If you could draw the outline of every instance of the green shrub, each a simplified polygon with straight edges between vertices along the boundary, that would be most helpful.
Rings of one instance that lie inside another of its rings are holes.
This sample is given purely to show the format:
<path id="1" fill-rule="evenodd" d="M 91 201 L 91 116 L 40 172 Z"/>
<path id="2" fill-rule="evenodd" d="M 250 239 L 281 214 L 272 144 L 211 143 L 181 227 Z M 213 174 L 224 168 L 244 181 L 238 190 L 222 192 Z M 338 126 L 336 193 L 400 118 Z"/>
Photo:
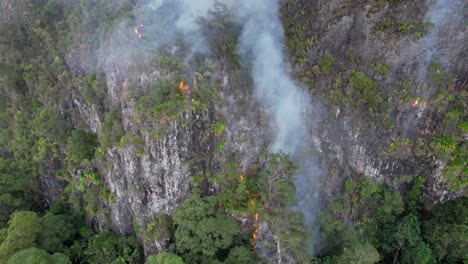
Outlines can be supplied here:
<path id="1" fill-rule="evenodd" d="M 433 61 L 430 66 L 429 69 L 428 79 L 432 85 L 441 90 L 445 92 L 446 88 L 454 82 L 455 78 L 450 72 L 442 70 L 442 64 L 439 62 Z"/>
<path id="2" fill-rule="evenodd" d="M 95 149 L 97 145 L 97 138 L 95 134 L 90 133 L 80 130 L 74 130 L 70 136 L 67 141 L 67 152 L 69 160 L 78 163 L 85 159 L 89 160 L 93 158 L 95 153 Z"/>
<path id="3" fill-rule="evenodd" d="M 225 127 L 224 123 L 223 123 L 219 121 L 217 121 L 214 125 L 214 132 L 216 136 L 218 136 L 222 135 L 225 129 Z"/>
<path id="4" fill-rule="evenodd" d="M 458 128 L 464 133 L 468 133 L 468 120 L 461 120 L 463 121 L 459 121 L 457 125 Z"/>
<path id="5" fill-rule="evenodd" d="M 219 142 L 218 142 L 216 146 L 216 150 L 220 152 L 223 150 L 224 150 L 226 144 L 225 141 L 221 141 Z"/>
<path id="6" fill-rule="evenodd" d="M 335 61 L 333 57 L 330 53 L 327 52 L 323 57 L 318 60 L 318 64 L 320 67 L 321 72 L 328 74 L 332 71 Z"/>
<path id="7" fill-rule="evenodd" d="M 174 226 L 171 218 L 169 215 L 161 214 L 162 215 L 157 215 L 147 226 L 145 230 L 145 241 L 152 241 L 156 240 L 158 241 L 162 241 L 164 240 L 169 241 L 175 230 L 174 231 Z"/>
<path id="8" fill-rule="evenodd" d="M 448 152 L 452 152 L 456 150 L 457 148 L 457 142 L 454 138 L 453 136 L 444 134 L 445 135 L 438 135 L 434 136 L 433 140 L 433 144 L 435 148 L 439 151 L 444 153 Z"/>
<path id="9" fill-rule="evenodd" d="M 97 77 L 96 73 L 89 73 L 85 78 L 83 82 L 82 93 L 82 95 L 88 104 L 99 104 L 102 102 L 105 97 L 107 93 L 107 88 L 105 80 L 98 78 Z"/>
<path id="10" fill-rule="evenodd" d="M 385 64 L 379 63 L 375 63 L 374 65 L 374 69 L 376 72 L 378 74 L 382 76 L 388 76 L 391 70 L 390 66 Z"/>
<path id="11" fill-rule="evenodd" d="M 357 71 L 353 72 L 349 81 L 350 85 L 358 89 L 359 93 L 357 102 L 362 103 L 368 104 L 370 111 L 384 101 L 378 93 L 377 90 L 377 83 L 373 80 L 368 77 L 364 73 Z"/>
<path id="12" fill-rule="evenodd" d="M 105 114 L 101 129 L 99 136 L 99 141 L 103 149 L 105 149 L 111 146 L 119 141 L 119 140 L 124 134 L 121 115 L 118 110 L 111 110 Z"/>

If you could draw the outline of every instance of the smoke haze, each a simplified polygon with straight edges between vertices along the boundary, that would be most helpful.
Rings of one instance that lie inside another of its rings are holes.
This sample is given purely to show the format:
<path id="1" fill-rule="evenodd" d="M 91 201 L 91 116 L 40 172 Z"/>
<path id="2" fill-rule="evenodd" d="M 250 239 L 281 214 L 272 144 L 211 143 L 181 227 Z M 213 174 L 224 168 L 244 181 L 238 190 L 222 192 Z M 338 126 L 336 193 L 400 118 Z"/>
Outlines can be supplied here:
<path id="1" fill-rule="evenodd" d="M 238 53 L 247 64 L 251 65 L 256 97 L 268 114 L 274 131 L 270 150 L 274 152 L 283 151 L 290 154 L 293 159 L 299 166 L 295 181 L 297 188 L 297 204 L 294 208 L 304 213 L 306 223 L 310 226 L 314 223 L 320 203 L 316 188 L 319 175 L 321 174 L 317 160 L 310 159 L 300 153 L 310 153 L 312 146 L 311 134 L 308 130 L 307 120 L 311 120 L 310 115 L 311 99 L 305 88 L 301 87 L 289 77 L 291 67 L 287 61 L 284 49 L 285 42 L 283 28 L 279 13 L 280 5 L 279 0 L 242 0 L 238 1 L 224 0 L 220 2 L 238 14 L 240 23 L 243 29 L 240 37 Z M 124 63 L 123 57 L 133 61 L 138 53 L 153 51 L 161 47 L 173 45 L 175 34 L 182 34 L 186 40 L 190 44 L 191 54 L 198 52 L 208 53 L 206 42 L 203 38 L 196 21 L 198 17 L 207 15 L 209 10 L 213 8 L 216 0 L 204 0 L 200 1 L 184 0 L 175 1 L 165 0 L 154 0 L 138 5 L 135 11 L 135 21 L 126 21 L 119 25 L 110 40 L 112 53 L 118 56 L 108 56 L 108 62 Z M 140 39 L 130 32 L 141 23 L 145 26 Z"/>

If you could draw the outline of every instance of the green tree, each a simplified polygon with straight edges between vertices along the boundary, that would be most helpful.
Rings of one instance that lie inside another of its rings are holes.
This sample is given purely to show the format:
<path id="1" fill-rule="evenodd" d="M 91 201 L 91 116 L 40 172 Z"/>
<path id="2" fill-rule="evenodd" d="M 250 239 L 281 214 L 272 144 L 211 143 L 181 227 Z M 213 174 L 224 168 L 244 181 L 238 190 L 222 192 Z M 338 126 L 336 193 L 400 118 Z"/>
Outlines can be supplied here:
<path id="1" fill-rule="evenodd" d="M 33 203 L 33 195 L 36 188 L 36 173 L 35 166 L 25 160 L 21 160 L 5 159 L 0 156 L 0 228 L 5 227 L 10 216 L 10 214 L 18 210 L 29 210 Z"/>
<path id="2" fill-rule="evenodd" d="M 76 221 L 74 217 L 68 215 L 62 214 L 56 215 L 48 211 L 41 219 L 41 225 L 42 229 L 40 233 L 38 239 L 39 243 L 39 247 L 46 250 L 50 252 L 65 252 L 65 244 L 68 244 L 72 242 L 78 232 L 76 225 Z"/>
<path id="3" fill-rule="evenodd" d="M 67 150 L 68 158 L 72 161 L 78 163 L 85 159 L 89 159 L 89 160 L 93 158 L 97 142 L 95 134 L 90 133 L 80 130 L 73 130 L 71 135 L 67 141 Z"/>
<path id="4" fill-rule="evenodd" d="M 41 227 L 40 218 L 34 212 L 28 211 L 20 211 L 12 214 L 9 224 L 7 232 L 7 236 L 3 242 L 0 246 L 0 262 L 5 263 L 12 255 L 18 251 L 32 247 L 36 246 L 36 242 L 37 236 L 41 231 Z"/>
<path id="5" fill-rule="evenodd" d="M 323 57 L 318 60 L 318 64 L 320 67 L 320 69 L 323 73 L 328 74 L 332 71 L 335 61 L 333 57 L 330 53 L 327 52 Z"/>
<path id="6" fill-rule="evenodd" d="M 32 247 L 30 248 L 19 251 L 12 256 L 8 261 L 8 264 L 22 264 L 27 263 L 44 264 L 48 264 L 53 263 L 52 260 L 51 255 L 45 251 L 45 250 Z"/>
<path id="7" fill-rule="evenodd" d="M 417 244 L 411 247 L 404 247 L 402 251 L 401 262 L 404 263 L 415 263 L 426 264 L 435 263 L 435 261 L 433 257 L 431 248 L 425 243 L 423 241 L 419 241 Z"/>
<path id="8" fill-rule="evenodd" d="M 134 237 L 112 234 L 114 233 L 105 233 L 90 237 L 88 241 L 88 245 L 85 251 L 85 254 L 89 263 L 110 263 L 119 261 L 125 263 L 139 263 L 143 262 L 143 257 L 140 246 Z"/>
<path id="9" fill-rule="evenodd" d="M 169 215 L 161 214 L 162 215 L 157 215 L 147 226 L 145 230 L 145 240 L 148 241 L 155 241 L 153 240 L 162 241 L 169 241 L 174 232 L 174 225 L 172 220 L 170 216 Z"/>
<path id="10" fill-rule="evenodd" d="M 45 109 L 41 109 L 36 117 L 33 121 L 35 125 L 35 133 L 40 136 L 45 137 L 55 143 L 59 144 L 63 144 L 66 142 L 68 130 L 68 124 L 64 118 L 57 112 L 51 109 L 43 108 Z"/>
<path id="11" fill-rule="evenodd" d="M 431 211 L 431 218 L 423 223 L 423 236 L 433 249 L 438 262 L 456 263 L 468 259 L 468 252 L 467 248 L 468 242 L 468 197 L 460 197 L 455 200 L 438 205 Z"/>
<path id="12" fill-rule="evenodd" d="M 227 258 L 223 263 L 228 264 L 252 264 L 257 263 L 256 258 L 255 260 L 254 256 L 248 248 L 244 247 L 234 247 L 230 252 Z"/>
<path id="13" fill-rule="evenodd" d="M 225 215 L 220 215 L 216 217 L 210 217 L 202 219 L 198 224 L 195 233 L 199 241 L 203 254 L 209 256 L 214 256 L 219 251 L 217 250 L 226 249 L 233 243 L 233 239 L 235 235 L 239 232 L 238 229 L 237 223 L 232 217 Z"/>
<path id="14" fill-rule="evenodd" d="M 101 145 L 104 149 L 109 147 L 118 142 L 124 134 L 124 130 L 123 130 L 121 114 L 119 113 L 117 109 L 113 109 L 105 114 L 104 119 L 100 133 L 98 138 Z"/>
<path id="15" fill-rule="evenodd" d="M 22 250 L 16 253 L 8 260 L 8 264 L 23 264 L 27 263 L 40 264 L 70 264 L 72 263 L 69 258 L 65 255 L 60 253 L 56 253 L 51 255 L 44 250 L 32 247 L 28 249 Z"/>
<path id="16" fill-rule="evenodd" d="M 372 244 L 366 243 L 362 244 L 358 243 L 358 244 L 354 245 L 350 248 L 346 247 L 341 255 L 333 258 L 334 262 L 332 263 L 341 264 L 370 264 L 377 263 L 380 259 L 379 254 L 375 248 Z"/>
<path id="17" fill-rule="evenodd" d="M 147 260 L 146 260 L 145 264 L 184 264 L 184 263 L 181 257 L 166 252 L 162 252 L 157 254 L 148 256 Z"/>
<path id="18" fill-rule="evenodd" d="M 215 198 L 211 196 L 202 198 L 199 189 L 195 189 L 191 195 L 177 208 L 173 218 L 174 222 L 177 226 L 175 235 L 177 250 L 184 255 L 184 259 L 195 263 L 199 262 L 203 259 L 214 259 L 216 254 L 225 249 L 229 248 L 233 242 L 233 238 L 238 232 L 237 222 L 231 217 L 222 213 L 215 214 Z"/>

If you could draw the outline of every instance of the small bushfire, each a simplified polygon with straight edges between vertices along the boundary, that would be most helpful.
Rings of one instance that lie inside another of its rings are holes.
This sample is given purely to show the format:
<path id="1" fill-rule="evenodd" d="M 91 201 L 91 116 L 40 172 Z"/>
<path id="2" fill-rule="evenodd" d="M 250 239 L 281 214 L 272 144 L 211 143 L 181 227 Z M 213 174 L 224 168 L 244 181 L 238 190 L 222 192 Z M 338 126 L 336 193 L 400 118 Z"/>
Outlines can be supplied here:
<path id="1" fill-rule="evenodd" d="M 188 88 L 188 86 L 184 81 L 180 81 L 179 85 L 179 89 L 182 93 L 183 94 L 190 94 L 190 92 Z"/>
<path id="2" fill-rule="evenodd" d="M 142 24 L 139 25 L 141 26 L 134 28 L 134 32 L 138 37 L 139 38 L 141 39 L 142 37 L 142 31 L 144 27 L 144 25 Z"/>
<path id="3" fill-rule="evenodd" d="M 418 107 L 423 110 L 426 108 L 427 104 L 427 102 L 425 101 L 423 101 L 418 98 L 416 98 L 412 105 L 412 107 L 416 108 L 417 107 Z"/>
<path id="4" fill-rule="evenodd" d="M 254 249 L 255 248 L 256 242 L 258 235 L 259 230 L 258 229 L 259 213 L 257 212 L 253 215 L 254 223 L 253 225 L 255 229 L 253 233 L 252 234 L 252 240 L 251 244 Z M 254 199 L 250 200 L 250 204 L 254 210 L 256 208 L 256 204 L 255 199 L 259 198 L 258 197 L 258 194 L 254 194 Z M 239 176 L 240 183 L 241 182 L 243 182 L 246 178 L 246 177 L 242 172 Z M 254 253 L 253 249 L 252 249 L 251 253 L 253 254 Z"/>

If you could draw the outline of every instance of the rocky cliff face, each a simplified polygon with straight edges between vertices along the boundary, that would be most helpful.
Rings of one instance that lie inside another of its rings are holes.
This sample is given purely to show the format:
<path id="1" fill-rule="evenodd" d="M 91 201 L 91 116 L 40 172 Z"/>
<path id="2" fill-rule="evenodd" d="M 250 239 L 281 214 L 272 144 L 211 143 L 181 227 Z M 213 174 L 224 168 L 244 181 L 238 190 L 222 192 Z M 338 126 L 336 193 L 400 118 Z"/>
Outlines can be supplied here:
<path id="1" fill-rule="evenodd" d="M 417 155 L 414 147 L 401 152 L 389 154 L 388 150 L 395 145 L 396 138 L 405 139 L 414 142 L 421 138 L 428 139 L 436 133 L 436 125 L 439 121 L 441 110 L 436 108 L 434 103 L 414 104 L 416 99 L 424 102 L 436 92 L 431 88 L 420 90 L 414 87 L 404 88 L 399 84 L 406 78 L 414 83 L 425 82 L 430 63 L 434 61 L 440 62 L 462 82 L 466 76 L 466 59 L 467 51 L 465 47 L 467 30 L 462 21 L 466 20 L 466 5 L 457 0 L 446 7 L 442 6 L 442 1 L 394 2 L 387 4 L 382 3 L 333 0 L 308 3 L 304 1 L 295 1 L 299 8 L 303 7 L 309 18 L 305 31 L 313 38 L 313 44 L 302 63 L 298 64 L 295 71 L 299 76 L 308 76 L 313 68 L 326 53 L 331 54 L 335 60 L 331 74 L 326 74 L 314 72 L 312 78 L 304 78 L 312 87 L 312 92 L 325 100 L 333 92 L 332 87 L 343 84 L 345 93 L 354 89 L 345 79 L 348 69 L 358 69 L 377 82 L 379 88 L 389 101 L 383 103 L 386 108 L 379 111 L 387 112 L 392 122 L 391 126 L 385 127 L 372 118 L 372 114 L 363 107 L 357 108 L 338 103 L 327 103 L 331 118 L 325 123 L 331 123 L 331 129 L 321 129 L 319 136 L 323 143 L 329 143 L 341 166 L 349 167 L 353 173 L 362 174 L 400 189 L 401 177 L 419 174 L 431 178 L 427 194 L 434 201 L 441 201 L 451 197 L 448 185 L 440 176 L 440 171 L 444 166 L 443 162 L 436 160 L 429 160 Z M 398 102 L 396 94 L 406 89 L 411 91 L 413 100 L 405 104 L 402 100 Z M 405 25 L 402 21 L 412 21 L 413 26 L 425 33 L 423 37 L 418 36 L 414 29 L 408 34 L 403 33 Z M 376 70 L 378 63 L 387 65 L 389 72 L 384 76 Z M 462 83 L 451 89 L 465 89 Z M 394 102 L 401 104 L 394 108 Z"/>
<path id="2" fill-rule="evenodd" d="M 311 71 L 304 83 L 315 97 L 312 101 L 308 124 L 312 137 L 305 145 L 315 146 L 327 161 L 322 163 L 323 171 L 327 171 L 326 165 L 333 161 L 350 174 L 362 174 L 401 189 L 399 181 L 407 175 L 421 174 L 431 178 L 427 191 L 435 202 L 450 198 L 453 194 L 440 172 L 446 164 L 436 159 L 427 159 L 417 154 L 415 144 L 406 147 L 404 141 L 407 137 L 414 143 L 419 138 L 428 138 L 434 134 L 440 111 L 435 104 L 413 106 L 413 100 L 388 109 L 388 115 L 394 124 L 385 128 L 363 107 L 327 103 L 326 111 L 317 110 L 329 93 L 330 87 L 343 85 L 345 91 L 354 89 L 345 81 L 348 69 L 358 69 L 377 82 L 387 99 L 399 86 L 401 76 L 420 81 L 433 59 L 439 61 L 460 80 L 466 77 L 466 16 L 466 4 L 456 0 L 459 10 L 440 23 L 429 27 L 430 34 L 425 37 L 415 37 L 416 32 L 399 34 L 398 21 L 422 21 L 434 6 L 434 1 L 393 1 L 389 4 L 372 1 L 326 0 L 313 2 L 300 0 L 307 13 L 306 31 L 310 33 L 314 40 L 303 61 L 296 65 L 292 73 L 300 79 Z M 147 53 L 121 58 L 126 46 L 109 39 L 100 42 L 102 51 L 90 51 L 82 46 L 70 50 L 65 56 L 68 68 L 78 73 L 96 72 L 104 77 L 107 85 L 107 94 L 104 101 L 106 109 L 117 108 L 121 115 L 125 135 L 140 139 L 108 148 L 95 164 L 101 175 L 103 183 L 116 198 L 101 202 L 100 208 L 108 208 L 108 213 L 98 214 L 98 224 L 102 230 L 110 229 L 123 233 L 136 232 L 142 242 L 144 237 L 138 227 L 146 226 L 157 214 L 170 214 L 190 191 L 192 175 L 206 176 L 208 170 L 215 170 L 226 160 L 234 158 L 245 164 L 255 159 L 258 151 L 269 143 L 273 130 L 263 109 L 256 99 L 251 84 L 220 67 L 213 69 L 212 78 L 220 83 L 219 97 L 203 110 L 186 109 L 170 120 L 163 135 L 155 136 L 152 132 L 161 125 L 157 120 L 142 121 L 137 117 L 136 102 L 130 95 L 129 83 L 143 90 L 168 77 L 156 67 L 145 67 L 153 58 Z M 104 118 L 98 106 L 86 102 L 80 92 L 83 87 L 79 87 L 69 100 L 68 106 L 76 110 L 89 131 L 100 134 Z M 225 141 L 225 150 L 216 150 L 215 139 L 210 127 L 217 118 L 223 119 L 226 127 L 221 139 Z M 325 53 L 330 53 L 335 61 L 331 74 L 312 72 Z M 20 6 L 5 0 L 0 2 L 3 18 L 11 22 Z M 145 253 L 155 252 L 167 246 L 164 241 L 145 242 Z M 50 193 L 57 193 L 57 184 L 49 180 L 51 172 L 44 177 L 44 187 Z M 424 101 L 431 95 L 414 87 L 410 89 L 414 98 Z M 390 70 L 384 76 L 376 70 L 376 63 L 385 64 Z M 402 144 L 401 151 L 389 153 L 389 147 L 397 142 Z M 207 192 L 216 192 L 216 186 L 207 186 Z M 460 84 L 452 89 L 464 89 L 467 85 Z M 326 190 L 330 195 L 339 184 Z M 394 23 L 386 21 L 390 16 Z M 117 48 L 106 48 L 115 44 Z M 386 27 L 386 31 L 377 28 Z"/>

